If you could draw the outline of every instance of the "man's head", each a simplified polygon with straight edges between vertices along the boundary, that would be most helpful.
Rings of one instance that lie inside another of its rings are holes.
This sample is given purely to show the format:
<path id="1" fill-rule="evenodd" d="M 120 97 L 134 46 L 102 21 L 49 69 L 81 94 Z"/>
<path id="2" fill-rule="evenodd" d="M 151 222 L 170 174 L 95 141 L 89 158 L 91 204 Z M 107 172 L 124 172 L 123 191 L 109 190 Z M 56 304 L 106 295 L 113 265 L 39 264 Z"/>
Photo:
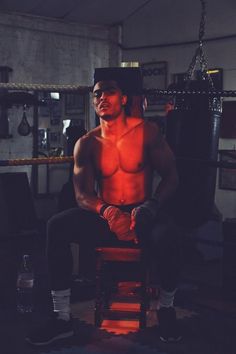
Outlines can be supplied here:
<path id="1" fill-rule="evenodd" d="M 119 115 L 124 113 L 124 107 L 127 102 L 127 96 L 123 94 L 123 93 L 117 81 L 113 80 L 102 80 L 95 83 L 93 90 L 93 104 L 96 112 L 99 117 L 106 120 L 116 119 Z"/>
<path id="2" fill-rule="evenodd" d="M 142 78 L 141 69 L 136 67 L 137 68 L 131 67 L 126 68 L 120 67 L 108 67 L 106 68 L 96 68 L 94 74 L 94 92 L 97 88 L 96 87 L 97 84 L 102 82 L 105 83 L 112 83 L 115 89 L 118 89 L 123 97 L 121 100 L 121 107 L 125 112 L 128 116 L 132 114 L 132 100 L 134 95 L 140 95 L 142 92 Z M 94 97 L 94 104 L 97 115 L 101 117 L 100 111 L 98 109 L 97 103 L 98 97 Z M 103 118 L 108 117 L 105 119 L 112 119 L 110 118 L 104 114 L 105 112 L 103 111 Z"/>

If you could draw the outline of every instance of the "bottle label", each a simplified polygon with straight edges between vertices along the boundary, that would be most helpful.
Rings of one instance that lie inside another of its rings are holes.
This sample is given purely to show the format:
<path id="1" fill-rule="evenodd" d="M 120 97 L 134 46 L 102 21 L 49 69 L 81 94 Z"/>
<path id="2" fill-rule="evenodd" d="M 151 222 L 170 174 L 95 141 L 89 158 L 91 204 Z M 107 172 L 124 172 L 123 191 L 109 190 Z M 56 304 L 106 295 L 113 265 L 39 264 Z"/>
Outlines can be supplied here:
<path id="1" fill-rule="evenodd" d="M 31 275 L 27 273 L 25 274 L 21 274 L 18 276 L 17 283 L 17 287 L 20 288 L 32 288 L 34 283 L 34 280 L 33 275 Z"/>

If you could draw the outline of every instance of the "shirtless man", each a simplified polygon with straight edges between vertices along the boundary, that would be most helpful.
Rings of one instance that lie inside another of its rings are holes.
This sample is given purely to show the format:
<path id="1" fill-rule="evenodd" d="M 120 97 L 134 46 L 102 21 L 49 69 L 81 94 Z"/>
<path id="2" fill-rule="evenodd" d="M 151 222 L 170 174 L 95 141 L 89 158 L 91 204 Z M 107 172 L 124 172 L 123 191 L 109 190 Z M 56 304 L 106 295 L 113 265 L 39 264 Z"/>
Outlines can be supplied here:
<path id="1" fill-rule="evenodd" d="M 122 242 L 129 244 L 138 243 L 149 250 L 150 256 L 157 260 L 161 286 L 158 314 L 158 319 L 160 327 L 160 338 L 164 341 L 176 341 L 180 339 L 177 326 L 173 301 L 177 285 L 178 271 L 180 263 L 178 248 L 178 234 L 172 226 L 163 227 L 160 216 L 162 208 L 175 191 L 178 181 L 174 158 L 171 151 L 155 123 L 146 122 L 141 118 L 126 116 L 124 109 L 127 99 L 118 82 L 111 80 L 99 81 L 94 85 L 93 94 L 93 103 L 96 112 L 100 119 L 100 125 L 78 140 L 74 149 L 74 172 L 73 181 L 78 208 L 68 210 L 54 216 L 48 223 L 48 237 L 47 250 L 48 262 L 55 316 L 43 329 L 28 336 L 27 340 L 31 343 L 37 345 L 48 344 L 60 338 L 64 338 L 73 335 L 73 329 L 70 314 L 70 285 L 72 266 L 72 259 L 70 251 L 70 243 L 75 240 L 81 244 L 85 243 L 93 247 L 100 245 L 113 245 Z M 156 170 L 162 178 L 153 195 L 152 190 L 153 175 Z M 97 182 L 98 192 L 94 190 Z"/>

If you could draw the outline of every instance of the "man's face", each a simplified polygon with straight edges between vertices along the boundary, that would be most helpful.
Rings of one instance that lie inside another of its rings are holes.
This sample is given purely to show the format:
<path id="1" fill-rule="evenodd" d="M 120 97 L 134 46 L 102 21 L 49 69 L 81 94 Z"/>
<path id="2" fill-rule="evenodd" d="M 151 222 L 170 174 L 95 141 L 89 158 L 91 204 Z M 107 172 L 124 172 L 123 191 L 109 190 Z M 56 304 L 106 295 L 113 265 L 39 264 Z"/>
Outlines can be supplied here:
<path id="1" fill-rule="evenodd" d="M 106 120 L 110 120 L 115 118 L 119 116 L 123 110 L 123 108 L 127 101 L 127 96 L 123 95 L 120 89 L 115 81 L 100 81 L 94 86 L 93 93 L 93 104 L 96 112 L 99 117 Z"/>

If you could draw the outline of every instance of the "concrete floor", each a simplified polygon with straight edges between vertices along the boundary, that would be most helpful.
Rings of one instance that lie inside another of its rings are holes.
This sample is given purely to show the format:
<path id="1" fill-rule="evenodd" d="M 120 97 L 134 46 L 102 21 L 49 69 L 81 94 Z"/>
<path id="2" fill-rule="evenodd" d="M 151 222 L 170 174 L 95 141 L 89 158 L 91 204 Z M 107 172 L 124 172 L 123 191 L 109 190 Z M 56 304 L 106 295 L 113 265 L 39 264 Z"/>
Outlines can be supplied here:
<path id="1" fill-rule="evenodd" d="M 147 329 L 139 330 L 134 326 L 122 333 L 114 328 L 95 328 L 94 323 L 94 304 L 92 288 L 83 287 L 83 293 L 79 294 L 79 287 L 76 285 L 71 306 L 76 333 L 75 337 L 44 347 L 36 348 L 27 344 L 24 339 L 28 330 L 45 319 L 48 314 L 39 308 L 32 314 L 27 316 L 18 314 L 10 306 L 0 309 L 0 318 L 1 354 L 34 354 L 38 353 L 65 354 L 114 354 L 131 354 L 135 353 L 150 354 L 154 353 L 159 354 L 236 354 L 235 338 L 236 316 L 236 294 L 225 290 L 222 284 L 222 265 L 220 260 L 212 262 L 200 262 L 188 265 L 183 273 L 179 290 L 176 297 L 176 305 L 177 315 L 184 338 L 179 344 L 166 344 L 161 342 L 158 337 L 158 322 L 155 311 L 156 299 L 152 298 L 150 309 L 147 316 Z"/>

